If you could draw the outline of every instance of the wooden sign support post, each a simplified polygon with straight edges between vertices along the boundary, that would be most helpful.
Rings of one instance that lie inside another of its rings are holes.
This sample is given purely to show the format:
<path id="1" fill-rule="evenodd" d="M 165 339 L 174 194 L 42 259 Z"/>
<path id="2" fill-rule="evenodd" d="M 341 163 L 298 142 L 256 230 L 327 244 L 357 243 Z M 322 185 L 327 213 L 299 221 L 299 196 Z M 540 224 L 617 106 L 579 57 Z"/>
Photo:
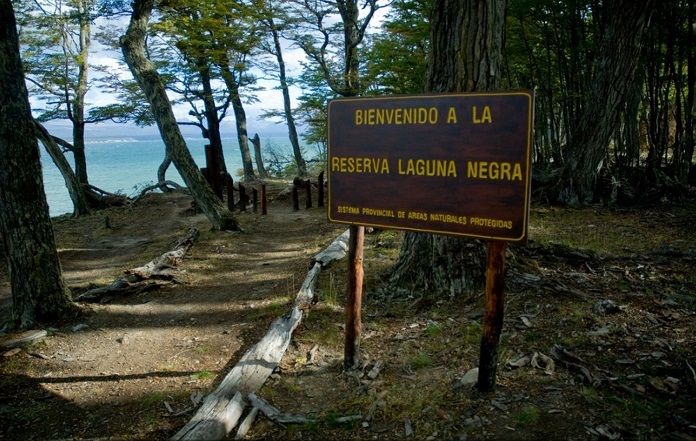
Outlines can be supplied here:
<path id="1" fill-rule="evenodd" d="M 351 225 L 349 229 L 348 252 L 348 281 L 346 307 L 345 341 L 344 348 L 344 370 L 350 370 L 358 367 L 360 362 L 360 353 L 359 349 L 361 334 L 361 311 L 363 276 L 363 258 L 364 226 Z"/>
<path id="2" fill-rule="evenodd" d="M 505 303 L 504 294 L 504 283 L 506 242 L 496 241 L 489 241 L 488 246 L 488 252 L 486 276 L 485 301 L 486 307 L 484 318 L 484 326 L 480 349 L 478 387 L 479 391 L 490 391 L 494 389 L 496 381 L 499 346 L 499 341 L 503 324 Z"/>

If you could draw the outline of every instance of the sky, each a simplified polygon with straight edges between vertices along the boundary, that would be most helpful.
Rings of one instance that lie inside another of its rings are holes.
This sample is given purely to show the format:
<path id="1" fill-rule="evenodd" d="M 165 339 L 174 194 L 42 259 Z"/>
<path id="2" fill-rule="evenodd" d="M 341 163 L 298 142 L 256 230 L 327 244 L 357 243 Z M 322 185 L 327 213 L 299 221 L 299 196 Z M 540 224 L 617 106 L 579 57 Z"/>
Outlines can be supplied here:
<path id="1" fill-rule="evenodd" d="M 281 91 L 274 89 L 277 85 L 276 81 L 260 79 L 256 86 L 263 86 L 264 90 L 254 92 L 259 102 L 245 105 L 245 110 L 247 117 L 247 129 L 250 137 L 257 133 L 261 138 L 287 136 L 287 130 L 286 125 L 275 120 L 269 120 L 261 117 L 262 113 L 267 110 L 283 108 L 283 104 Z M 138 127 L 134 124 L 121 124 L 110 122 L 104 122 L 95 124 L 89 124 L 86 129 L 86 139 L 123 139 L 127 138 L 142 139 L 151 139 L 160 137 L 156 125 L 145 127 Z M 91 64 L 109 66 L 115 69 L 121 69 L 116 59 L 119 54 L 95 44 L 95 49 L 91 58 Z M 300 61 L 304 59 L 304 54 L 301 50 L 287 48 L 283 55 L 287 65 L 288 76 L 300 75 Z M 49 121 L 45 125 L 53 135 L 69 139 L 72 137 L 72 124 L 66 120 Z M 86 100 L 91 107 L 113 103 L 113 98 L 109 95 L 92 89 L 88 93 Z M 236 132 L 233 112 L 231 107 L 222 123 L 223 138 L 236 137 Z M 177 121 L 196 121 L 193 117 L 188 114 L 190 107 L 186 105 L 178 105 L 173 108 Z M 201 137 L 201 131 L 194 126 L 180 125 L 180 129 L 185 137 Z M 299 88 L 293 86 L 290 91 L 293 106 L 297 105 L 297 99 L 301 92 Z M 132 78 L 131 73 L 126 69 L 122 75 Z M 263 72 L 256 72 L 257 76 L 263 76 Z M 169 93 L 170 99 L 175 96 Z"/>
<path id="2" fill-rule="evenodd" d="M 256 86 L 263 86 L 264 90 L 254 92 L 259 102 L 244 105 L 247 118 L 247 128 L 250 138 L 258 133 L 262 140 L 269 137 L 284 137 L 288 135 L 286 125 L 276 120 L 270 120 L 260 117 L 264 111 L 283 108 L 282 93 L 274 87 L 278 86 L 278 81 L 260 79 Z M 156 125 L 143 128 L 130 124 L 119 124 L 111 122 L 89 124 L 86 129 L 86 139 L 91 140 L 124 139 L 155 139 L 160 137 Z M 93 39 L 90 64 L 109 66 L 111 71 L 117 70 L 122 72 L 125 77 L 132 78 L 130 72 L 119 63 L 121 55 L 118 51 L 106 48 Z M 301 74 L 301 62 L 306 59 L 303 51 L 285 44 L 283 56 L 289 78 Z M 72 125 L 66 120 L 49 122 L 44 124 L 53 135 L 68 139 L 72 138 Z M 97 106 L 114 102 L 111 96 L 92 89 L 86 97 L 89 106 Z M 231 108 L 222 123 L 223 138 L 236 138 L 236 132 L 233 113 Z M 191 109 L 186 104 L 173 107 L 178 121 L 195 121 L 187 112 Z M 180 125 L 183 135 L 188 138 L 201 136 L 200 130 L 192 126 Z M 293 107 L 297 105 L 301 90 L 297 87 L 291 85 L 290 94 Z M 128 23 L 128 17 L 120 17 L 116 23 L 123 35 Z M 371 22 L 374 24 L 381 23 L 386 10 L 379 10 Z M 255 72 L 259 78 L 263 77 L 263 72 Z M 114 25 L 113 19 L 109 24 Z M 96 75 L 92 70 L 92 76 Z"/>
<path id="3" fill-rule="evenodd" d="M 269 120 L 261 118 L 262 113 L 267 110 L 284 108 L 281 91 L 274 88 L 278 85 L 277 81 L 260 79 L 256 85 L 265 89 L 254 93 L 258 99 L 257 103 L 244 105 L 247 116 L 247 127 L 250 138 L 258 133 L 261 138 L 270 137 L 287 136 L 286 124 L 279 124 L 277 120 Z M 125 139 L 156 139 L 160 137 L 157 126 L 138 127 L 134 124 L 121 124 L 110 122 L 87 125 L 85 137 L 89 140 Z M 119 50 L 108 48 L 101 44 L 93 37 L 89 60 L 91 66 L 107 66 L 111 72 L 120 72 L 124 78 L 132 78 L 132 75 L 122 60 L 122 56 Z M 300 75 L 300 63 L 305 57 L 304 52 L 297 48 L 285 47 L 284 56 L 288 76 Z M 72 136 L 72 124 L 66 120 L 56 120 L 44 123 L 48 130 L 55 136 L 70 140 Z M 94 88 L 87 93 L 86 100 L 88 107 L 97 106 L 113 103 L 113 97 Z M 116 26 L 120 35 L 124 34 L 130 17 L 119 17 L 111 20 L 98 19 L 93 28 L 93 33 L 102 25 Z M 236 138 L 234 116 L 231 107 L 221 125 L 224 138 Z M 188 113 L 191 108 L 187 105 L 178 105 L 173 108 L 177 121 L 196 121 Z M 183 135 L 188 138 L 200 138 L 201 130 L 193 126 L 179 125 Z M 293 106 L 297 105 L 297 99 L 301 92 L 299 88 L 293 86 L 290 91 Z M 100 74 L 91 68 L 89 78 L 94 79 Z M 37 108 L 41 104 L 30 97 L 32 107 Z M 264 73 L 256 70 L 257 77 L 262 78 Z M 168 92 L 170 99 L 174 98 L 173 94 Z"/>

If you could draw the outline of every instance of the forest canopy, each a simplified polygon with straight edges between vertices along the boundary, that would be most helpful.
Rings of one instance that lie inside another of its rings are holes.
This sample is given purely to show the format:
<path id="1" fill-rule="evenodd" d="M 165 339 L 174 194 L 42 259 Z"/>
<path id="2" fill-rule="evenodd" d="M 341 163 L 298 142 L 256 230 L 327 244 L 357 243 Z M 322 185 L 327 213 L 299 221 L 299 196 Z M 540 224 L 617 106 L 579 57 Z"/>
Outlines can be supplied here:
<path id="1" fill-rule="evenodd" d="M 550 202 L 573 205 L 597 202 L 626 205 L 649 204 L 664 197 L 679 198 L 694 179 L 694 88 L 696 81 L 694 54 L 694 6 L 692 0 L 641 1 L 515 0 L 508 1 L 501 90 L 535 89 L 534 196 Z M 223 158 L 219 144 L 221 120 L 233 114 L 246 180 L 255 176 L 246 132 L 255 128 L 246 120 L 245 109 L 257 102 L 261 79 L 272 79 L 278 96 L 283 95 L 284 108 L 266 109 L 265 117 L 285 123 L 294 146 L 293 170 L 308 173 L 297 138 L 326 150 L 326 101 L 339 96 L 408 94 L 424 92 L 428 61 L 431 0 L 409 0 L 354 2 L 314 2 L 262 0 L 217 2 L 215 6 L 190 1 L 155 3 L 145 46 L 175 106 L 188 106 L 194 119 L 179 123 L 197 125 Z M 64 144 L 75 157 L 77 181 L 89 183 L 84 151 L 84 135 L 90 124 L 108 120 L 148 125 L 154 122 L 144 96 L 126 70 L 107 69 L 93 60 L 92 38 L 116 48 L 131 9 L 121 2 L 86 0 L 28 2 L 16 1 L 26 74 L 36 117 L 41 121 L 66 118 L 74 125 L 73 138 Z M 295 50 L 303 53 L 299 69 L 288 70 L 282 54 Z M 114 102 L 105 106 L 90 106 L 90 96 L 98 91 L 110 94 Z M 619 73 L 615 78 L 604 74 L 608 65 Z M 351 36 L 350 46 L 343 47 L 344 36 Z"/>

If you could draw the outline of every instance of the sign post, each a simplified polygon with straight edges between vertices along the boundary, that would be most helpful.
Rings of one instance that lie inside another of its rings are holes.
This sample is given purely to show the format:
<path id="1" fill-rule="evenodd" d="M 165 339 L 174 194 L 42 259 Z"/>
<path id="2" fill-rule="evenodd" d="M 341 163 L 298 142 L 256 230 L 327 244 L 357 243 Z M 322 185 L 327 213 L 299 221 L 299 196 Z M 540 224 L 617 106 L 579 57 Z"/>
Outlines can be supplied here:
<path id="1" fill-rule="evenodd" d="M 348 224 L 398 229 L 476 238 L 489 241 L 486 295 L 486 316 L 481 347 L 479 389 L 489 390 L 495 383 L 499 335 L 502 328 L 504 299 L 503 286 L 506 242 L 526 242 L 528 228 L 534 101 L 533 91 L 396 96 L 372 98 L 344 98 L 332 100 L 328 106 L 328 221 Z M 349 281 L 348 310 L 359 310 L 362 286 Z M 346 357 L 348 357 L 348 333 L 356 331 L 359 339 L 359 311 L 356 322 L 346 323 Z M 357 348 L 356 337 L 351 336 L 352 345 Z M 362 250 L 359 271 L 362 276 Z"/>
<path id="2" fill-rule="evenodd" d="M 363 258 L 364 226 L 351 225 L 349 229 L 348 252 L 348 284 L 346 306 L 345 340 L 344 347 L 344 370 L 350 370 L 359 367 L 360 359 L 361 315 L 363 275 Z"/>
<path id="3" fill-rule="evenodd" d="M 480 349 L 478 387 L 482 391 L 491 391 L 495 385 L 497 370 L 499 338 L 501 334 L 504 316 L 504 308 L 505 304 L 504 289 L 505 257 L 506 243 L 498 241 L 489 241 L 488 246 L 485 295 L 485 308 L 483 332 Z"/>

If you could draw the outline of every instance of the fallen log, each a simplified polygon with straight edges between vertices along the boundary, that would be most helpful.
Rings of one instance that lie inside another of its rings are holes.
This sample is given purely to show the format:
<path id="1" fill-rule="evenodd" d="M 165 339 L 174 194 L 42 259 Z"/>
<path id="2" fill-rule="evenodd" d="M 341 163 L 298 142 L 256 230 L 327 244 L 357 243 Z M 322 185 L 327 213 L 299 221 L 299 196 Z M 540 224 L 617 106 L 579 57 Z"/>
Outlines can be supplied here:
<path id="1" fill-rule="evenodd" d="M 323 265 L 328 265 L 330 261 L 342 258 L 346 255 L 336 252 L 331 254 L 331 258 L 313 259 L 314 263 L 297 294 L 293 307 L 288 313 L 276 319 L 262 339 L 248 350 L 222 381 L 216 390 L 206 397 L 201 408 L 189 422 L 170 439 L 174 441 L 188 441 L 204 439 L 210 441 L 222 439 L 236 426 L 243 410 L 243 404 L 239 414 L 224 411 L 228 400 L 240 394 L 247 396 L 260 388 L 278 365 L 290 342 L 292 333 L 302 320 L 303 316 L 314 302 L 314 290 Z M 343 237 L 345 233 L 336 239 L 328 248 L 337 247 L 335 243 Z M 221 434 L 219 428 L 225 427 L 226 432 Z M 215 409 L 222 409 L 214 413 Z"/>
<path id="2" fill-rule="evenodd" d="M 126 271 L 127 274 L 135 275 L 142 279 L 157 277 L 168 279 L 172 279 L 175 273 L 171 270 L 177 266 L 191 247 L 193 246 L 199 235 L 199 231 L 193 228 L 184 236 L 177 243 L 173 250 L 163 254 L 149 262 L 143 266 L 131 269 Z"/>
<path id="3" fill-rule="evenodd" d="M 251 411 L 247 415 L 243 421 L 239 425 L 237 432 L 235 436 L 235 440 L 239 440 L 244 439 L 248 431 L 251 427 L 253 423 L 257 416 L 259 410 L 257 407 L 253 407 Z"/>
<path id="4" fill-rule="evenodd" d="M 111 193 L 89 184 L 82 184 L 87 201 L 93 208 L 106 208 L 116 206 L 126 206 L 130 199 L 124 195 Z"/>
<path id="5" fill-rule="evenodd" d="M 138 202 L 148 193 L 155 190 L 159 190 L 166 193 L 175 190 L 189 194 L 188 189 L 175 182 L 167 180 L 158 182 L 157 184 L 150 185 L 142 189 L 139 194 L 136 198 L 132 200 L 131 204 L 135 204 Z"/>
<path id="6" fill-rule="evenodd" d="M 312 263 L 319 262 L 324 268 L 332 261 L 340 259 L 347 253 L 348 247 L 349 230 L 347 230 L 335 239 L 326 249 L 319 253 L 312 259 Z"/>
<path id="7" fill-rule="evenodd" d="M 126 275 L 113 281 L 110 285 L 89 290 L 77 296 L 75 300 L 79 302 L 105 303 L 116 295 L 138 294 L 149 290 L 156 289 L 167 284 L 176 283 L 174 268 L 178 265 L 188 251 L 193 246 L 200 232 L 193 227 L 187 234 L 180 239 L 174 249 L 161 255 L 142 266 L 124 271 Z"/>
<path id="8" fill-rule="evenodd" d="M 44 338 L 48 334 L 46 330 L 31 330 L 15 335 L 11 336 L 7 339 L 0 342 L 0 349 L 10 349 L 21 346 L 38 341 Z"/>

